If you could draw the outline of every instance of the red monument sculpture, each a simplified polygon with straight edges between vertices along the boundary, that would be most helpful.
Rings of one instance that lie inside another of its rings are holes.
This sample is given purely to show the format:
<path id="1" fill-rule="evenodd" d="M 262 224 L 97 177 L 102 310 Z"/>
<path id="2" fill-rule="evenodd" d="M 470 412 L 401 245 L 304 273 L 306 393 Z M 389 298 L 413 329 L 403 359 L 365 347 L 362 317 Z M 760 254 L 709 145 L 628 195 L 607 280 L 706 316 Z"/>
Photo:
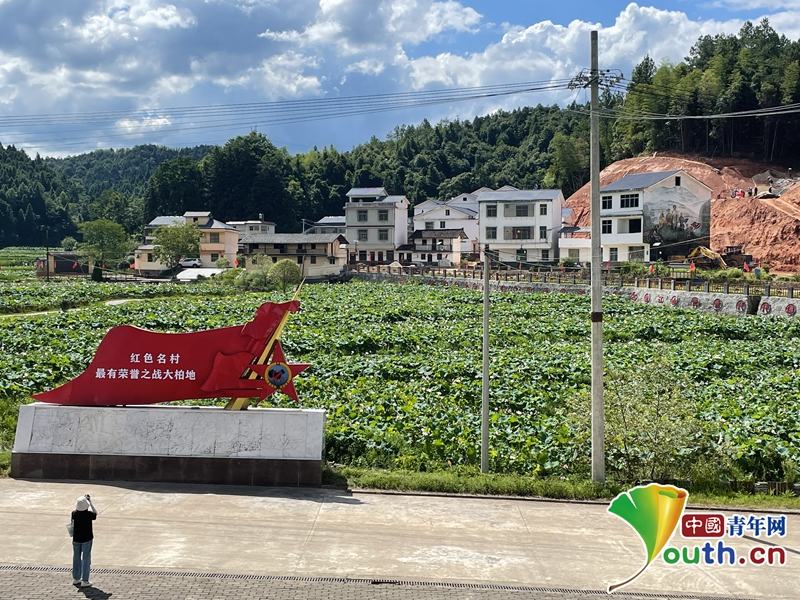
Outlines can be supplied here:
<path id="1" fill-rule="evenodd" d="M 252 397 L 261 401 L 277 390 L 298 401 L 293 381 L 295 376 L 310 365 L 288 363 L 278 339 L 290 314 L 298 310 L 300 303 L 296 299 L 283 303 L 264 303 L 258 308 L 254 319 L 244 325 L 189 333 L 158 333 L 127 325 L 112 327 L 102 340 L 88 368 L 76 378 L 52 390 L 33 396 L 36 400 L 65 405 L 96 406 L 152 404 L 172 401 L 221 397 L 231 398 L 226 409 L 246 409 Z"/>

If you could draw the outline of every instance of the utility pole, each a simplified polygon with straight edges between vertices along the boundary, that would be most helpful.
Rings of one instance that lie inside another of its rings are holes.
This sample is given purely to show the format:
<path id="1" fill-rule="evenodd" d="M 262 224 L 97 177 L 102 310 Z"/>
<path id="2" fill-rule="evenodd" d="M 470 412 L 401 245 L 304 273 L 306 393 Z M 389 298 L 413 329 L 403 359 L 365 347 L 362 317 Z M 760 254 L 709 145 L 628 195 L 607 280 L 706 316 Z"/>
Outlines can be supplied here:
<path id="1" fill-rule="evenodd" d="M 601 85 L 607 89 L 620 81 L 623 76 L 617 69 L 613 75 L 611 70 L 600 71 L 598 67 L 598 31 L 591 31 L 591 68 L 587 73 L 585 69 L 569 83 L 568 88 L 591 87 L 590 106 L 590 123 L 591 255 L 591 413 L 592 480 L 598 482 L 605 482 L 604 439 L 603 366 L 602 335 L 602 290 L 601 271 L 602 267 L 600 177 L 599 112 L 599 89 Z"/>
<path id="2" fill-rule="evenodd" d="M 488 473 L 489 469 L 489 293 L 490 271 L 489 247 L 487 243 L 484 249 L 483 282 L 483 347 L 482 388 L 481 421 L 481 473 Z"/>
<path id="3" fill-rule="evenodd" d="M 592 481 L 605 482 L 604 439 L 603 363 L 602 324 L 602 289 L 601 274 L 602 256 L 601 239 L 599 163 L 599 81 L 598 58 L 598 31 L 591 31 L 591 71 L 590 75 L 591 89 L 590 164 L 591 192 L 591 352 L 591 436 Z"/>

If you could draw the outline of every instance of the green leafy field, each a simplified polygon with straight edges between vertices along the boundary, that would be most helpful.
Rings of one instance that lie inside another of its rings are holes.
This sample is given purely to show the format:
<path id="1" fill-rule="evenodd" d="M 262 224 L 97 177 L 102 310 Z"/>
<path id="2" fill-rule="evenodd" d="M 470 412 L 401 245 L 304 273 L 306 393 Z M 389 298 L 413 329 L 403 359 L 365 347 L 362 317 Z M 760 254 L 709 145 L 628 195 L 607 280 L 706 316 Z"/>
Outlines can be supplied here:
<path id="1" fill-rule="evenodd" d="M 129 298 L 148 298 L 190 295 L 226 295 L 235 292 L 233 287 L 207 283 L 181 284 L 173 284 L 119 283 L 115 282 L 99 283 L 84 279 L 54 279 L 50 281 L 8 282 L 0 280 L 0 314 L 9 314 L 74 308 L 101 301 Z"/>
<path id="2" fill-rule="evenodd" d="M 444 468 L 472 469 L 478 462 L 481 379 L 481 293 L 470 290 L 421 286 L 353 284 L 305 286 L 301 313 L 292 316 L 282 338 L 289 360 L 314 364 L 295 381 L 303 406 L 327 408 L 327 459 L 341 464 L 422 471 Z M 619 479 L 632 478 L 631 465 L 660 460 L 656 476 L 678 478 L 789 478 L 800 459 L 799 405 L 800 321 L 774 318 L 743 319 L 655 308 L 612 298 L 604 300 L 606 368 L 616 391 L 607 398 L 610 419 L 618 396 L 633 402 L 638 419 L 635 431 L 609 425 L 609 473 Z M 492 301 L 491 464 L 493 472 L 584 477 L 590 466 L 586 400 L 589 383 L 589 299 L 583 296 L 496 293 Z M 34 394 L 74 377 L 86 367 L 107 328 L 124 322 L 159 331 L 185 331 L 240 324 L 250 319 L 259 304 L 278 295 L 238 294 L 230 296 L 165 299 L 0 321 L 0 413 L 2 446 L 12 443 L 18 404 Z M 670 404 L 650 392 L 661 385 L 675 393 Z M 285 407 L 295 403 L 276 394 L 268 400 Z M 660 445 L 664 458 L 652 457 L 654 445 Z M 657 429 L 658 438 L 642 437 L 650 428 Z M 672 408 L 659 414 L 656 402 Z"/>

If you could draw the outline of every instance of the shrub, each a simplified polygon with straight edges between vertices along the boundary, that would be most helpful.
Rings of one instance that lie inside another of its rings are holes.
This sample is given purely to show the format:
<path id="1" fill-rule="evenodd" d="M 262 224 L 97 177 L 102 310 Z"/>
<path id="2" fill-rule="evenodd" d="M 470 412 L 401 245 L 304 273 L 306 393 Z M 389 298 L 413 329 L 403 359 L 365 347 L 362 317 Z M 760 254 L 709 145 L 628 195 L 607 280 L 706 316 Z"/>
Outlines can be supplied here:
<path id="1" fill-rule="evenodd" d="M 224 257 L 219 257 L 215 262 L 215 266 L 220 269 L 229 269 L 231 266 L 230 260 Z"/>

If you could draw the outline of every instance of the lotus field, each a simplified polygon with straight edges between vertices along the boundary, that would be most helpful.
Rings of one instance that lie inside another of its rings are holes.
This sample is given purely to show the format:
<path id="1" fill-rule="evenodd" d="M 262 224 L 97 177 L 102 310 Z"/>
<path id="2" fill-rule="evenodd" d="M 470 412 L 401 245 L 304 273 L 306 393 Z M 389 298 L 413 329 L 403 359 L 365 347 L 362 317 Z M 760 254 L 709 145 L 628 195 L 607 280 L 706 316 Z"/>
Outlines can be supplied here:
<path id="1" fill-rule="evenodd" d="M 800 321 L 790 319 L 725 317 L 632 304 L 621 298 L 605 298 L 604 311 L 608 471 L 620 481 L 645 478 L 794 478 L 800 459 L 800 377 Z M 282 337 L 289 361 L 313 363 L 296 381 L 301 406 L 328 410 L 326 451 L 329 462 L 420 470 L 448 469 L 479 464 L 482 292 L 416 285 L 352 284 L 305 286 L 301 292 L 302 310 L 291 317 Z M 589 299 L 581 295 L 492 293 L 491 314 L 491 469 L 496 472 L 583 477 L 589 470 L 588 392 L 590 381 Z M 18 404 L 30 401 L 29 395 L 62 383 L 84 371 L 104 333 L 113 325 L 130 324 L 158 331 L 178 332 L 234 325 L 249 321 L 260 302 L 286 300 L 279 294 L 238 294 L 221 296 L 186 295 L 179 298 L 151 298 L 118 306 L 94 306 L 47 315 L 10 317 L 0 320 L 0 446 L 12 445 Z M 294 402 L 276 393 L 266 403 L 282 406 L 294 406 Z"/>

